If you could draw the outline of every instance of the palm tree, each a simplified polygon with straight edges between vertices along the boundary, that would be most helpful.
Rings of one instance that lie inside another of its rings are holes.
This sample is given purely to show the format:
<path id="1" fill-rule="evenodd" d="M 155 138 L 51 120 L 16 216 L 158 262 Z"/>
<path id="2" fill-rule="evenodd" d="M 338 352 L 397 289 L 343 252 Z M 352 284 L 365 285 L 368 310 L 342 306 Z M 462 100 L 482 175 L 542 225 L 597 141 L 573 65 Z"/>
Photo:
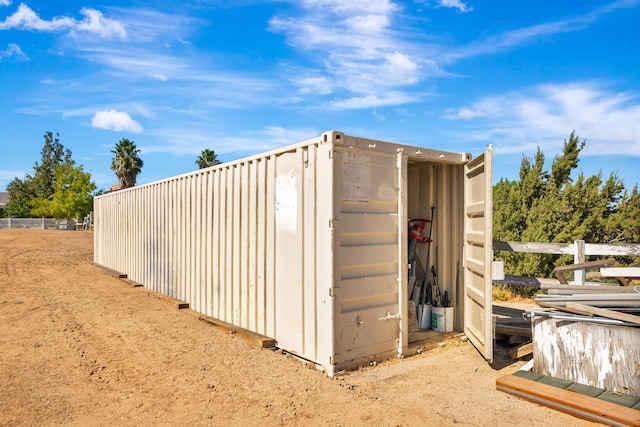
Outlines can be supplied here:
<path id="1" fill-rule="evenodd" d="M 121 188 L 127 188 L 135 186 L 137 176 L 141 171 L 144 162 L 138 157 L 140 150 L 136 148 L 135 143 L 125 138 L 119 141 L 111 152 L 115 154 L 112 160 L 111 168 L 115 173 L 118 178 L 118 182 Z"/>
<path id="2" fill-rule="evenodd" d="M 208 149 L 204 149 L 196 160 L 200 170 L 201 169 L 206 168 L 212 166 L 223 163 L 217 159 L 216 153 L 212 150 Z"/>

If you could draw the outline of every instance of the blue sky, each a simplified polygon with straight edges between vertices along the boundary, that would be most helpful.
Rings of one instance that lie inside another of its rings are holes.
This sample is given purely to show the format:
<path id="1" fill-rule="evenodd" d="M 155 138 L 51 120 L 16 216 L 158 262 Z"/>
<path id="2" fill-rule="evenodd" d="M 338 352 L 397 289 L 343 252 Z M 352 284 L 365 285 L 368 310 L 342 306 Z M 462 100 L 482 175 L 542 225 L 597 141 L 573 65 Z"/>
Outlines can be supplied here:
<path id="1" fill-rule="evenodd" d="M 65 147 L 72 150 L 74 159 L 90 171 L 99 188 L 107 188 L 117 180 L 110 168 L 112 146 L 123 137 L 137 143 L 144 165 L 139 184 L 197 169 L 195 160 L 203 148 L 214 149 L 222 161 L 228 161 L 319 135 L 330 128 L 353 135 L 475 155 L 494 145 L 494 182 L 503 177 L 516 180 L 522 155 L 532 156 L 539 145 L 550 162 L 573 130 L 588 141 L 578 168 L 588 174 L 617 172 L 629 189 L 640 180 L 640 0 L 562 2 L 558 1 L 366 0 L 243 0 L 149 1 L 61 2 L 0 0 L 0 188 L 29 172 L 40 156 L 45 131 L 58 132 Z"/>

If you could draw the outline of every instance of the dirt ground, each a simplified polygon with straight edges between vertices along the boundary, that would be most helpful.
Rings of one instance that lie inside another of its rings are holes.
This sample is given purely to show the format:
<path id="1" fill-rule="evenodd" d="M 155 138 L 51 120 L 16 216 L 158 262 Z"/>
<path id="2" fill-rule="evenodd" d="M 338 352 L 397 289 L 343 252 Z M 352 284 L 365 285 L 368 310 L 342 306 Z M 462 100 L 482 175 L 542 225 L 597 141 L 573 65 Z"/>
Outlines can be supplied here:
<path id="1" fill-rule="evenodd" d="M 290 356 L 254 346 L 156 298 L 142 288 L 134 288 L 92 266 L 93 234 L 89 232 L 26 230 L 0 230 L 0 426 L 29 425 L 239 425 L 428 426 L 446 425 L 493 426 L 575 426 L 592 424 L 495 390 L 495 379 L 518 369 L 524 362 L 511 363 L 500 350 L 495 364 L 489 366 L 469 342 L 460 340 L 412 357 L 381 363 L 331 379 Z"/>

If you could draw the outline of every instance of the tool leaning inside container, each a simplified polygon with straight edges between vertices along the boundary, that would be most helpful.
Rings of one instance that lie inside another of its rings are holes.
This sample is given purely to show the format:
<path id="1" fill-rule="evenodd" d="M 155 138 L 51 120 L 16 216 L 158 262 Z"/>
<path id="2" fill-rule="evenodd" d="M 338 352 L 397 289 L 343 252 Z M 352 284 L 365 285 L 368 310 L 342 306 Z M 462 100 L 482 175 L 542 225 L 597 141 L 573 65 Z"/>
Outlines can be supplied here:
<path id="1" fill-rule="evenodd" d="M 418 311 L 421 315 L 419 316 L 421 320 L 419 323 L 422 329 L 430 329 L 430 321 L 424 321 L 425 319 L 430 320 L 430 312 L 432 295 L 431 290 L 431 285 L 428 279 L 428 269 L 430 257 L 433 227 L 435 207 L 431 206 L 431 215 L 429 233 L 427 240 L 426 238 L 427 248 L 427 253 L 425 265 L 427 268 L 422 282 L 420 294 L 421 297 Z"/>
<path id="2" fill-rule="evenodd" d="M 432 239 L 433 224 L 435 207 L 431 207 L 431 215 L 429 233 L 427 240 L 426 238 L 427 248 L 427 253 L 425 265 L 426 267 L 426 272 L 422 284 L 421 294 L 422 298 L 421 300 L 421 304 L 425 304 L 427 302 L 426 297 L 426 288 L 430 286 L 429 281 L 427 279 L 429 268 L 430 254 Z"/>
<path id="3" fill-rule="evenodd" d="M 426 269 L 429 267 L 423 268 L 417 256 L 417 247 L 418 243 L 425 243 L 428 239 L 422 235 L 424 229 L 426 225 L 431 220 L 418 218 L 408 220 L 409 235 L 408 250 L 408 259 L 410 266 L 409 272 L 408 291 L 410 295 L 409 299 L 413 299 L 417 306 L 420 302 L 420 292 L 422 284 L 422 280 L 426 274 Z"/>
<path id="4" fill-rule="evenodd" d="M 450 298 L 449 293 L 446 289 L 443 294 L 439 288 L 438 284 L 436 271 L 435 266 L 431 265 L 431 272 L 433 277 L 434 283 L 436 290 L 436 295 L 432 305 L 436 306 L 445 307 L 449 307 L 451 303 L 451 299 Z"/>

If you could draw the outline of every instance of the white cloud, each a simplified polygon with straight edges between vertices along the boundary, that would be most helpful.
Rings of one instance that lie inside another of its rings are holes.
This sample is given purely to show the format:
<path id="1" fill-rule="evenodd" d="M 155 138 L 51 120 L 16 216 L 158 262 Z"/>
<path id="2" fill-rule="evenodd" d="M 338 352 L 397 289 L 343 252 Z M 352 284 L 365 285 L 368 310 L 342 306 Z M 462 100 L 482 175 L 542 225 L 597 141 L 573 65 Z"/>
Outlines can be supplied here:
<path id="1" fill-rule="evenodd" d="M 56 31 L 62 29 L 67 29 L 72 27 L 74 22 L 71 18 L 65 17 L 54 18 L 49 21 L 42 20 L 33 10 L 29 8 L 26 4 L 22 3 L 14 14 L 7 17 L 4 22 L 0 23 L 0 29 L 14 29 L 48 31 Z"/>
<path id="2" fill-rule="evenodd" d="M 440 60 L 446 63 L 450 63 L 460 59 L 503 51 L 515 47 L 534 42 L 544 37 L 565 33 L 581 31 L 604 15 L 622 8 L 632 7 L 640 2 L 639 0 L 619 0 L 607 5 L 596 8 L 586 13 L 560 20 L 547 22 L 504 32 L 500 34 L 487 36 L 467 45 L 459 47 L 449 46 L 440 56 Z"/>
<path id="3" fill-rule="evenodd" d="M 69 17 L 56 17 L 50 20 L 44 20 L 26 4 L 22 3 L 14 14 L 9 16 L 2 22 L 0 22 L 0 30 L 8 30 L 13 29 L 33 31 L 43 31 L 48 32 L 63 31 L 67 30 L 73 33 L 80 32 L 85 32 L 97 34 L 106 39 L 111 39 L 114 35 L 121 39 L 126 39 L 126 31 L 124 26 L 120 23 L 112 19 L 104 17 L 100 11 L 88 8 L 83 8 L 80 12 L 85 18 L 79 21 Z"/>
<path id="4" fill-rule="evenodd" d="M 388 0 L 353 0 L 349 1 L 339 0 L 302 0 L 302 2 L 306 7 L 327 10 L 337 14 L 344 13 L 354 13 L 358 14 L 364 11 L 376 14 L 386 14 L 400 9 L 399 6 Z"/>
<path id="5" fill-rule="evenodd" d="M 202 26 L 211 24 L 197 18 L 176 13 L 163 13 L 155 10 L 145 9 L 133 9 L 128 7 L 126 8 L 111 8 L 111 10 L 118 15 L 119 20 L 126 29 L 127 33 L 127 38 L 132 41 L 144 43 L 154 41 L 165 48 L 170 48 L 175 44 L 190 44 L 186 40 L 193 32 L 198 30 Z"/>
<path id="6" fill-rule="evenodd" d="M 463 1 L 459 0 L 439 0 L 438 3 L 438 7 L 456 8 L 460 11 L 465 13 L 469 12 L 473 10 L 473 7 L 466 4 Z"/>
<path id="7" fill-rule="evenodd" d="M 640 156 L 640 93 L 619 93 L 608 90 L 600 84 L 589 82 L 567 84 L 550 84 L 538 86 L 521 92 L 488 97 L 469 106 L 446 110 L 444 118 L 452 120 L 469 121 L 470 126 L 466 136 L 472 139 L 493 142 L 504 152 L 522 152 L 538 145 L 547 150 L 557 151 L 560 142 L 573 130 L 582 138 L 586 138 L 588 142 L 584 151 L 584 156 L 597 155 L 613 155 Z"/>
<path id="8" fill-rule="evenodd" d="M 97 128 L 115 131 L 129 131 L 135 133 L 140 133 L 143 129 L 141 125 L 130 117 L 126 112 L 121 112 L 114 110 L 97 111 L 92 119 L 91 126 Z"/>
<path id="9" fill-rule="evenodd" d="M 387 71 L 386 75 L 399 84 L 408 84 L 415 83 L 417 80 L 416 74 L 418 70 L 419 66 L 407 56 L 397 51 L 391 54 L 386 54 L 385 67 Z"/>
<path id="10" fill-rule="evenodd" d="M 391 91 L 381 94 L 373 94 L 362 96 L 358 96 L 334 100 L 329 103 L 334 109 L 358 109 L 374 107 L 378 107 L 400 105 L 418 101 L 418 96 L 408 94 L 403 92 L 397 92 Z"/>
<path id="11" fill-rule="evenodd" d="M 325 95 L 330 93 L 334 90 L 332 81 L 328 77 L 311 73 L 306 73 L 302 70 L 302 76 L 291 78 L 302 94 L 314 94 Z"/>
<path id="12" fill-rule="evenodd" d="M 360 0 L 346 2 L 342 0 L 304 0 L 296 17 L 292 11 L 288 16 L 276 16 L 270 22 L 270 29 L 286 34 L 289 44 L 311 55 L 317 66 L 306 70 L 293 69 L 291 80 L 303 94 L 313 92 L 323 95 L 335 94 L 348 101 L 349 108 L 365 108 L 391 104 L 413 96 L 398 96 L 405 86 L 417 83 L 422 74 L 438 69 L 423 59 L 417 45 L 407 40 L 411 37 L 393 29 L 394 21 L 402 18 L 400 6 L 389 0 Z M 345 105 L 344 100 L 330 105 Z"/>
<path id="13" fill-rule="evenodd" d="M 101 12 L 97 10 L 88 8 L 82 8 L 81 13 L 85 18 L 81 21 L 77 21 L 74 30 L 79 31 L 85 31 L 91 33 L 99 34 L 103 39 L 110 39 L 115 36 L 123 40 L 127 38 L 127 33 L 124 25 L 119 22 L 109 18 L 105 18 Z"/>
<path id="14" fill-rule="evenodd" d="M 7 6 L 11 5 L 11 0 L 0 0 L 0 6 Z"/>
<path id="15" fill-rule="evenodd" d="M 10 43 L 5 50 L 0 51 L 0 61 L 2 58 L 17 57 L 21 59 L 29 61 L 29 59 L 24 53 L 21 49 L 19 45 L 11 43 Z"/>

